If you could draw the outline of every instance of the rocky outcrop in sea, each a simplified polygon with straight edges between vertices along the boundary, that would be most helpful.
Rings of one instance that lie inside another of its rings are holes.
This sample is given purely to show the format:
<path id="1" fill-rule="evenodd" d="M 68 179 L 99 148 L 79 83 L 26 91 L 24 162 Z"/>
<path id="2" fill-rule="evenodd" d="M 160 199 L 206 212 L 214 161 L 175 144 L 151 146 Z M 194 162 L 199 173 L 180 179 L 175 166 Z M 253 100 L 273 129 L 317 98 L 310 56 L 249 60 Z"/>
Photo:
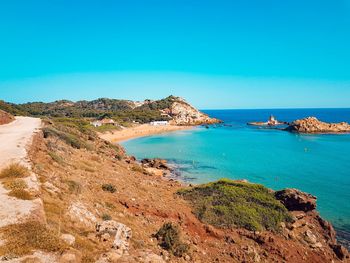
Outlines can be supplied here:
<path id="1" fill-rule="evenodd" d="M 302 133 L 350 133 L 350 124 L 345 122 L 337 123 L 329 123 L 323 122 L 319 120 L 315 117 L 308 117 L 303 119 L 297 120 L 291 123 L 286 129 L 288 131 Z"/>

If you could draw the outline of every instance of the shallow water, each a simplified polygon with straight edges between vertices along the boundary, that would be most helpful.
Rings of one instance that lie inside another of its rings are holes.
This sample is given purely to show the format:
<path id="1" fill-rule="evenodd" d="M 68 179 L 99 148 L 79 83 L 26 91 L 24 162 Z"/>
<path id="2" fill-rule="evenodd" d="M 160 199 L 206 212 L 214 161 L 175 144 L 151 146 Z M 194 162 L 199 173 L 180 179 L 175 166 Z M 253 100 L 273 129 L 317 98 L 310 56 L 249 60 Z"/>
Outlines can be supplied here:
<path id="1" fill-rule="evenodd" d="M 317 196 L 318 200 L 318 209 L 323 217 L 329 220 L 339 229 L 350 232 L 350 135 L 302 135 L 271 129 L 263 129 L 245 125 L 248 121 L 266 121 L 270 114 L 274 114 L 280 121 L 290 121 L 308 116 L 315 116 L 322 120 L 335 122 L 344 121 L 350 122 L 350 109 L 291 109 L 289 110 L 224 110 L 206 111 L 209 115 L 222 119 L 228 126 L 211 127 L 207 129 L 202 127 L 187 131 L 182 131 L 131 140 L 123 143 L 128 153 L 134 155 L 138 158 L 157 157 L 167 159 L 178 166 L 183 179 L 196 183 L 209 182 L 220 178 L 243 179 L 262 184 L 273 189 L 292 188 L 297 188 Z"/>

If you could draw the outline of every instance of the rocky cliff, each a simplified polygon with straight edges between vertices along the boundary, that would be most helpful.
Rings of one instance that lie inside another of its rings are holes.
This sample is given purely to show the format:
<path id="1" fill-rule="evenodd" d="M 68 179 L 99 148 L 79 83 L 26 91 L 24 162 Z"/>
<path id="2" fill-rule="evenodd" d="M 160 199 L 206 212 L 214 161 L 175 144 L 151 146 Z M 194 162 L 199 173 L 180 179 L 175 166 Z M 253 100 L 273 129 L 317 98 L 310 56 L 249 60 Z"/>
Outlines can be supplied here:
<path id="1" fill-rule="evenodd" d="M 303 119 L 297 120 L 291 123 L 286 129 L 286 130 L 294 132 L 305 133 L 349 133 L 350 131 L 350 124 L 346 123 L 347 122 L 335 123 L 329 123 L 323 122 L 319 120 L 315 117 L 308 117 Z"/>
<path id="2" fill-rule="evenodd" d="M 217 119 L 213 118 L 211 118 L 207 115 L 201 112 L 186 102 L 185 100 L 178 98 L 178 100 L 174 101 L 171 105 L 169 109 L 167 109 L 171 118 L 171 123 L 175 124 L 176 125 L 189 125 L 208 124 L 212 124 L 221 122 Z"/>
<path id="3" fill-rule="evenodd" d="M 15 118 L 10 114 L 4 111 L 0 110 L 0 125 L 5 124 L 12 122 Z"/>

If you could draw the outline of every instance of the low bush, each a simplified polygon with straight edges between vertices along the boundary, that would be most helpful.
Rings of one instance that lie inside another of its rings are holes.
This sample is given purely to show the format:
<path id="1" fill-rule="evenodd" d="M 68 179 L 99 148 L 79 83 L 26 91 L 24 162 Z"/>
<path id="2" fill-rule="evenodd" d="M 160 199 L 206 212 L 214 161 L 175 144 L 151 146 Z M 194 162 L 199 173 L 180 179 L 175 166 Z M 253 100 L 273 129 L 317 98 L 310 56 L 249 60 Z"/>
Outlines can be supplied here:
<path id="1" fill-rule="evenodd" d="M 7 167 L 0 172 L 0 178 L 18 178 L 25 177 L 30 175 L 29 170 L 24 166 L 20 164 L 16 163 L 12 164 Z"/>
<path id="2" fill-rule="evenodd" d="M 219 180 L 219 181 L 179 191 L 178 193 L 191 203 L 194 209 L 194 213 L 201 221 L 215 226 L 224 228 L 241 227 L 254 231 L 259 230 L 264 230 L 279 231 L 280 222 L 286 221 L 290 221 L 291 217 L 286 208 L 276 199 L 269 189 L 261 185 L 229 180 Z"/>
<path id="3" fill-rule="evenodd" d="M 104 221 L 108 221 L 112 219 L 112 217 L 108 214 L 103 214 L 102 217 L 103 222 Z"/>
<path id="4" fill-rule="evenodd" d="M 103 184 L 102 186 L 102 190 L 107 192 L 114 193 L 117 191 L 117 190 L 114 185 L 110 184 Z"/>
<path id="5" fill-rule="evenodd" d="M 174 255 L 178 257 L 182 256 L 188 251 L 189 247 L 185 244 L 181 242 L 180 237 L 180 232 L 177 226 L 176 226 L 171 223 L 165 223 L 158 231 L 154 236 L 158 241 L 160 246 Z"/>

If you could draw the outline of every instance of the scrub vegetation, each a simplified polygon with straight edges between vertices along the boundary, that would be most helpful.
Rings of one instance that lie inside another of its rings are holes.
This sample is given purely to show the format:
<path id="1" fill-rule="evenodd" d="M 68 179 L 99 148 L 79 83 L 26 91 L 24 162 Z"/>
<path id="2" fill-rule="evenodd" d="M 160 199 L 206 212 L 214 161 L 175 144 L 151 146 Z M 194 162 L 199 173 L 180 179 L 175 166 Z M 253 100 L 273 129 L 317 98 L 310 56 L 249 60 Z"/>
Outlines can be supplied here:
<path id="1" fill-rule="evenodd" d="M 59 238 L 57 232 L 47 228 L 46 226 L 38 222 L 33 221 L 19 224 L 11 225 L 1 229 L 1 234 L 6 237 L 6 241 L 0 248 L 0 255 L 7 255 L 7 257 L 15 257 L 25 255 L 35 250 L 41 250 L 49 252 L 58 252 L 64 250 L 65 246 Z"/>
<path id="2" fill-rule="evenodd" d="M 25 177 L 29 175 L 29 170 L 24 166 L 20 164 L 16 163 L 14 163 L 3 169 L 0 173 L 0 178 L 18 178 Z"/>
<path id="3" fill-rule="evenodd" d="M 217 227 L 226 228 L 240 227 L 255 231 L 265 230 L 278 231 L 280 223 L 284 221 L 289 221 L 291 217 L 286 208 L 276 199 L 271 191 L 262 185 L 223 179 L 219 181 L 179 191 L 178 194 L 191 203 L 194 209 L 194 213 L 202 222 L 210 224 Z"/>
<path id="4" fill-rule="evenodd" d="M 81 101 L 75 102 L 64 100 L 56 101 L 51 103 L 35 102 L 20 104 L 14 104 L 0 101 L 0 109 L 5 111 L 14 115 L 23 115 L 41 117 L 59 118 L 80 119 L 90 119 L 88 118 L 100 119 L 104 117 L 112 118 L 117 122 L 121 124 L 133 122 L 146 123 L 157 120 L 169 120 L 169 117 L 161 115 L 160 110 L 170 107 L 172 103 L 178 100 L 178 97 L 170 96 L 164 99 L 156 101 L 148 101 L 144 104 L 140 106 L 136 106 L 133 102 L 126 100 L 122 100 L 102 98 L 91 101 Z M 103 130 L 108 128 L 99 128 L 97 130 Z"/>
<path id="5" fill-rule="evenodd" d="M 180 233 L 179 228 L 175 225 L 171 223 L 165 223 L 158 231 L 154 236 L 156 237 L 160 246 L 174 255 L 178 257 L 182 257 L 188 250 L 189 249 L 188 245 L 182 242 L 180 238 Z"/>

